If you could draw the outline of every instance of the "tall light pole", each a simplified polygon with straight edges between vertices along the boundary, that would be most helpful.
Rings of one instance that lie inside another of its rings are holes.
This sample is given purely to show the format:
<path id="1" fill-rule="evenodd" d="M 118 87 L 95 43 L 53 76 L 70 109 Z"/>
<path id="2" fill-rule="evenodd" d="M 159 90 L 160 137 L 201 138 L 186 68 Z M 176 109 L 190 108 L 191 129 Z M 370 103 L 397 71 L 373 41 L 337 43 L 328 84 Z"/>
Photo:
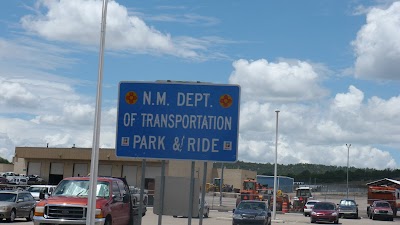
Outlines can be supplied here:
<path id="1" fill-rule="evenodd" d="M 347 165 L 347 197 L 346 197 L 348 200 L 349 196 L 349 150 L 351 146 L 351 144 L 346 144 L 346 146 L 348 150 Z"/>
<path id="2" fill-rule="evenodd" d="M 278 115 L 280 111 L 278 110 L 276 110 L 276 135 L 275 152 L 275 158 L 274 175 L 274 180 L 273 201 L 273 217 L 272 217 L 275 221 L 276 217 L 276 202 L 277 184 L 277 153 L 278 135 Z"/>

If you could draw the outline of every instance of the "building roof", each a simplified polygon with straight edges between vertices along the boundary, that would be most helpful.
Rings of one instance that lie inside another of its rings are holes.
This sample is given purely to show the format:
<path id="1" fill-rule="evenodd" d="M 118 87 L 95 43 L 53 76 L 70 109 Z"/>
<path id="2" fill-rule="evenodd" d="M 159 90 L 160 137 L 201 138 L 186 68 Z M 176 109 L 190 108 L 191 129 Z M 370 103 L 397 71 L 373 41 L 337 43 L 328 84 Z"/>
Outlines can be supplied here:
<path id="1" fill-rule="evenodd" d="M 400 181 L 392 179 L 386 178 L 382 179 L 376 181 L 370 182 L 366 184 L 367 186 L 376 185 L 385 185 L 389 186 L 393 185 L 398 186 L 396 185 L 400 186 Z"/>

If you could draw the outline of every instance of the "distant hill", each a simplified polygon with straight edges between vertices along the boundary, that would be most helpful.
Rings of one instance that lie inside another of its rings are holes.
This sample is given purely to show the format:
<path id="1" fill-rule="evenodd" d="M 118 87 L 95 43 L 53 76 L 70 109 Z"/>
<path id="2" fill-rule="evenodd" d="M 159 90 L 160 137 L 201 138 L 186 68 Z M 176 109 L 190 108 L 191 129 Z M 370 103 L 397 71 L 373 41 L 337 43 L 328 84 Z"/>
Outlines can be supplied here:
<path id="1" fill-rule="evenodd" d="M 333 166 L 314 164 L 299 163 L 297 164 L 291 164 L 287 165 L 279 164 L 277 166 L 278 176 L 286 176 L 293 177 L 295 181 L 309 183 L 315 183 L 316 181 L 319 183 L 345 183 L 347 176 L 347 167 Z M 362 168 L 349 167 L 349 182 L 357 183 L 359 182 L 363 183 L 384 178 L 388 178 L 400 180 L 400 169 L 393 170 L 389 169 L 382 170 L 378 170 L 370 168 Z M 274 175 L 274 164 L 270 163 L 256 163 L 250 162 L 238 161 L 235 163 L 224 163 L 225 168 L 230 169 L 241 169 L 255 171 L 260 175 Z M 221 168 L 222 163 L 215 163 L 213 168 Z"/>

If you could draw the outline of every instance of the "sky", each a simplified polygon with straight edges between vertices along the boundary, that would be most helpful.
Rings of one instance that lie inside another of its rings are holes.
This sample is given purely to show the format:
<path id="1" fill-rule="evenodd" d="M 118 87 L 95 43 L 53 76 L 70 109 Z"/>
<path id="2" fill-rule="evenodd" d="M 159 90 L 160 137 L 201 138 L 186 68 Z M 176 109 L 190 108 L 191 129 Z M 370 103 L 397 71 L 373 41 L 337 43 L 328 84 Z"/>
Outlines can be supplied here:
<path id="1" fill-rule="evenodd" d="M 159 0 L 137 1 L 120 0 L 108 2 L 103 71 L 100 148 L 115 148 L 119 81 L 139 81 L 152 82 L 160 80 L 211 82 L 218 85 L 231 84 L 241 86 L 238 160 L 261 163 L 274 163 L 275 157 L 276 121 L 278 126 L 277 164 L 303 163 L 346 166 L 349 158 L 349 166 L 358 168 L 399 169 L 400 160 L 400 2 L 385 0 L 339 0 L 312 0 L 196 1 L 163 1 Z M 0 8 L 0 156 L 12 161 L 16 146 L 48 147 L 92 147 L 98 78 L 101 28 L 102 0 L 6 0 Z M 280 110 L 278 120 L 276 110 Z"/>

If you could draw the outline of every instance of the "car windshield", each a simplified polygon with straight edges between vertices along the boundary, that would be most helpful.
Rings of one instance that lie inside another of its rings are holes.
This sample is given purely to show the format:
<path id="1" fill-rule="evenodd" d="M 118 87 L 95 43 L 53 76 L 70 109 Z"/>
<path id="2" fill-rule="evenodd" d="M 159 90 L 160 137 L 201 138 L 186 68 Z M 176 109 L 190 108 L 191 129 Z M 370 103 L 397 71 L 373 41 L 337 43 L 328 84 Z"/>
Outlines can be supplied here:
<path id="1" fill-rule="evenodd" d="M 334 210 L 335 208 L 336 207 L 332 204 L 324 204 L 318 203 L 320 204 L 315 204 L 314 207 L 315 210 Z"/>
<path id="2" fill-rule="evenodd" d="M 264 203 L 252 202 L 242 202 L 238 205 L 237 209 L 247 209 L 251 210 L 249 209 L 256 210 L 265 210 L 266 208 Z"/>
<path id="3" fill-rule="evenodd" d="M 340 203 L 341 206 L 355 206 L 356 204 L 354 201 L 344 200 L 343 199 Z"/>
<path id="4" fill-rule="evenodd" d="M 32 186 L 28 188 L 27 191 L 31 192 L 35 192 L 39 193 L 43 191 L 45 191 L 46 194 L 47 192 L 47 188 L 45 187 L 32 187 Z"/>
<path id="5" fill-rule="evenodd" d="M 305 204 L 310 205 L 314 205 L 318 202 L 312 201 L 308 202 Z"/>
<path id="6" fill-rule="evenodd" d="M 17 195 L 12 193 L 0 193 L 0 201 L 5 202 L 15 202 L 16 198 Z"/>
<path id="7" fill-rule="evenodd" d="M 375 204 L 377 205 L 375 206 L 380 207 L 390 207 L 390 204 L 386 202 L 379 202 Z"/>
<path id="8" fill-rule="evenodd" d="M 86 197 L 88 196 L 89 188 L 89 180 L 62 180 L 55 190 L 53 196 L 71 196 L 82 197 Z M 97 197 L 108 198 L 110 195 L 109 186 L 108 182 L 98 182 L 97 185 L 96 195 Z"/>

